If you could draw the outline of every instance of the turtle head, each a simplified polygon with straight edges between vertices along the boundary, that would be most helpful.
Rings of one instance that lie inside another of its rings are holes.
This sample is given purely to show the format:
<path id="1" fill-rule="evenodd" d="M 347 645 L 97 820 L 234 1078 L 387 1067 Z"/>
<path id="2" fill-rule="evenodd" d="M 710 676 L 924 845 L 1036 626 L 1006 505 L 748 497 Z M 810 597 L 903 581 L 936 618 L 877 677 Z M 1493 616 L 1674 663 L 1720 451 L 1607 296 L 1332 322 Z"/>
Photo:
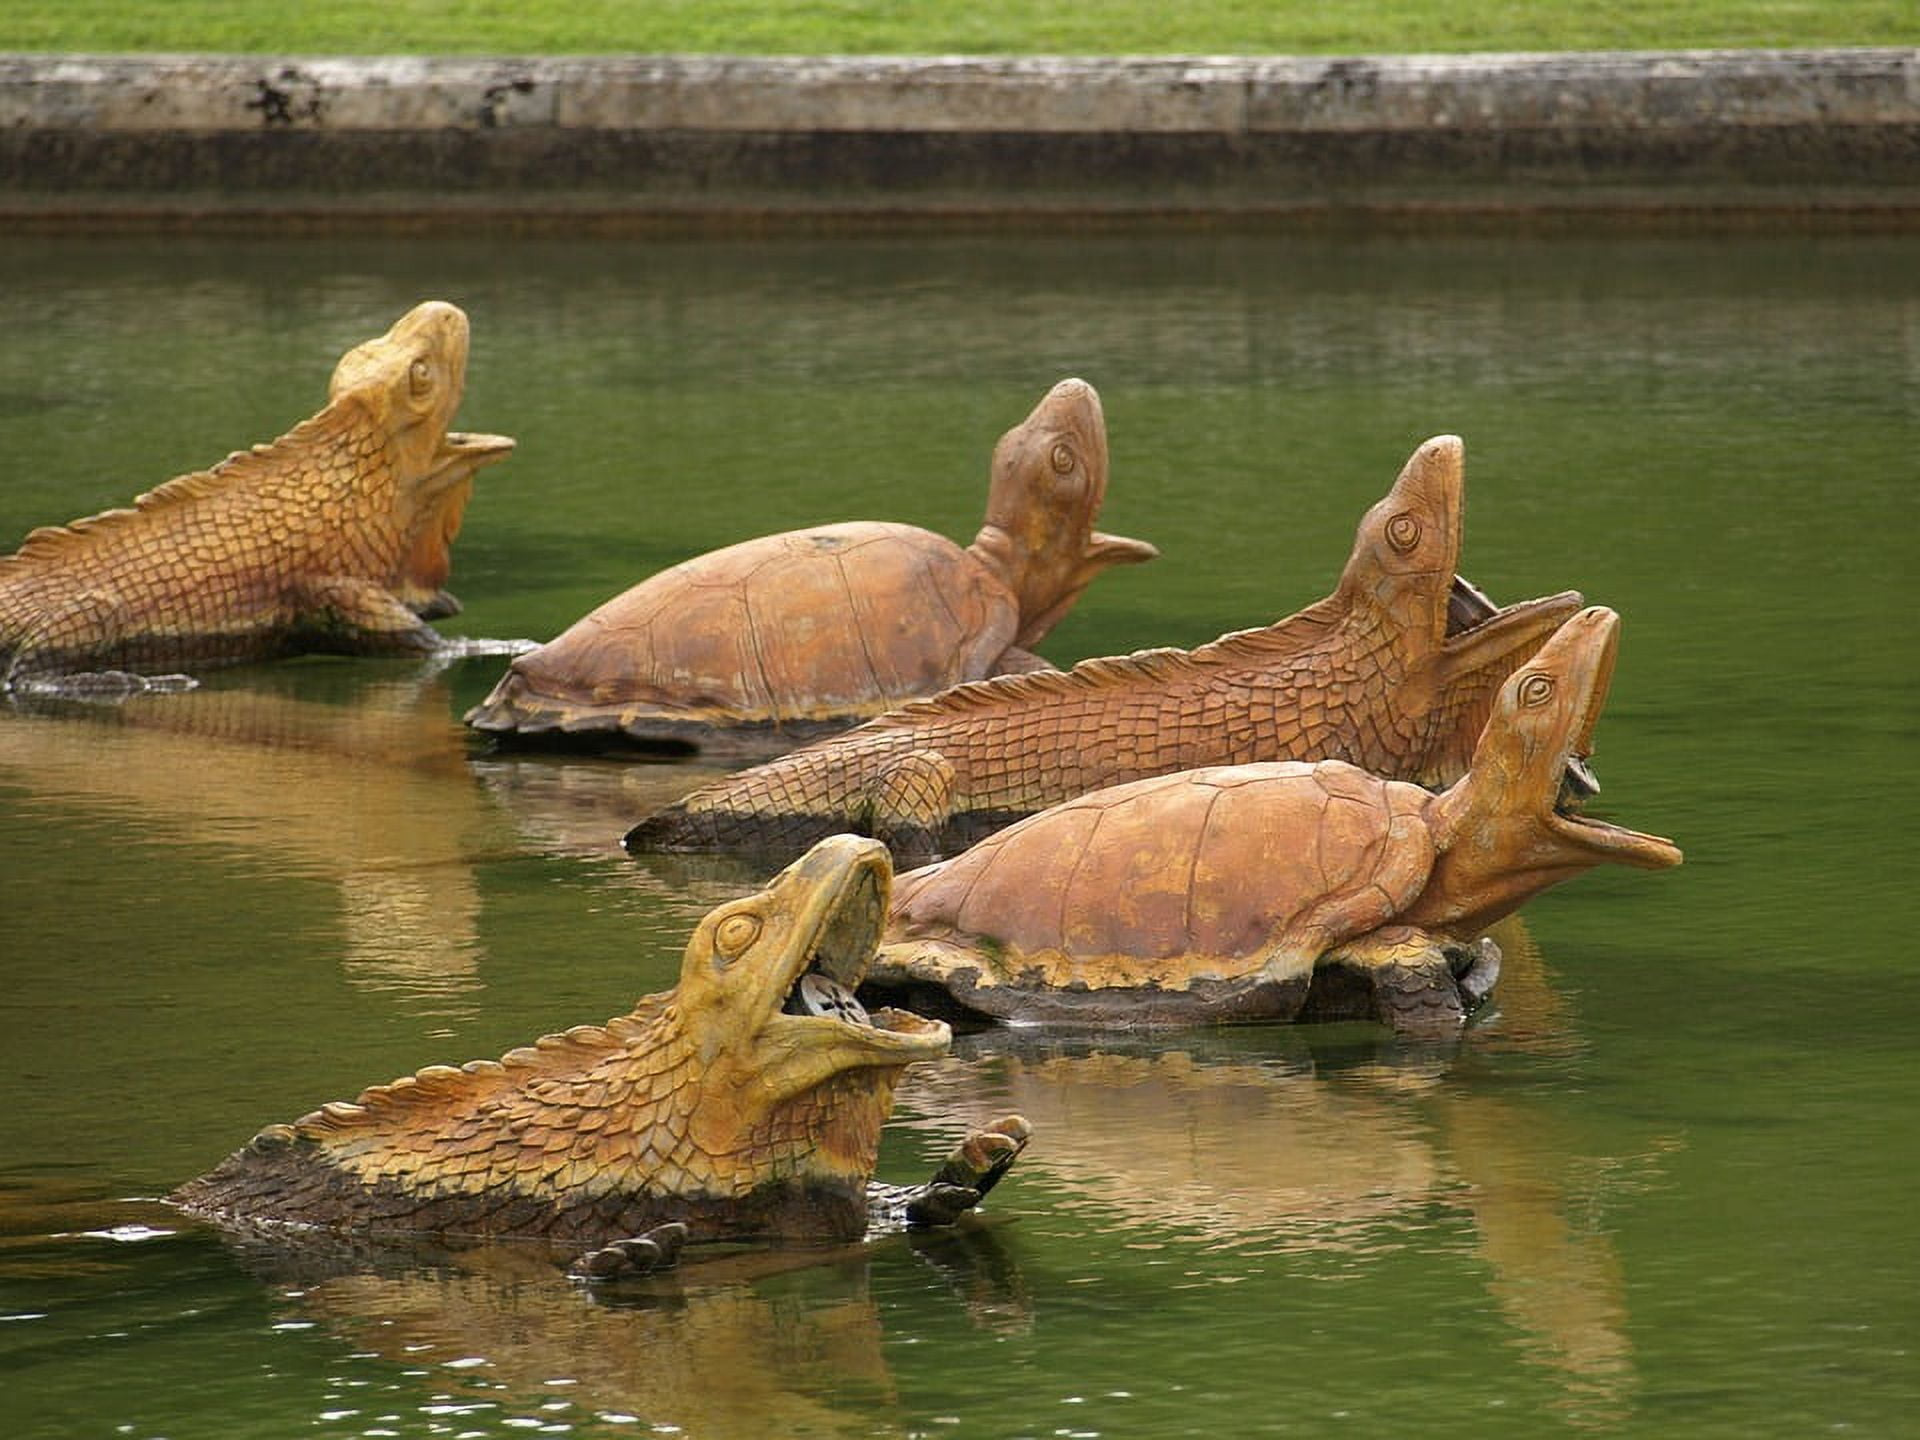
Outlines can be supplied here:
<path id="1" fill-rule="evenodd" d="M 1440 898 L 1479 925 L 1491 923 L 1550 885 L 1604 862 L 1656 870 L 1681 864 L 1682 853 L 1672 841 L 1586 816 L 1582 807 L 1598 789 L 1585 767 L 1616 662 L 1619 621 L 1614 611 L 1595 605 L 1569 619 L 1501 685 L 1466 776 L 1433 803 L 1438 821 L 1436 838 L 1443 851 L 1424 901 Z"/>
<path id="2" fill-rule="evenodd" d="M 1094 387 L 1080 379 L 1066 379 L 1053 386 L 1025 420 L 1002 436 L 994 450 L 986 519 L 970 549 L 1016 596 L 1020 616 L 1015 645 L 1036 644 L 1070 608 L 1091 580 L 1109 566 L 1151 560 L 1159 552 L 1147 542 L 1103 534 L 1093 528 L 1104 500 L 1108 479 L 1108 448 L 1102 406 Z"/>
<path id="3" fill-rule="evenodd" d="M 702 1092 L 691 1121 L 694 1137 L 710 1155 L 742 1155 L 756 1147 L 755 1136 L 800 1131 L 831 1150 L 830 1136 L 849 1135 L 874 1141 L 891 1105 L 893 1087 L 905 1065 L 944 1054 L 952 1038 L 947 1024 L 898 1011 L 867 1012 L 852 996 L 874 956 L 887 913 L 893 867 L 884 844 L 862 837 L 839 835 L 825 838 L 755 894 L 720 906 L 703 919 L 688 943 L 674 1002 L 682 1032 L 699 1063 Z"/>
<path id="4" fill-rule="evenodd" d="M 1465 514 L 1464 444 L 1458 436 L 1442 435 L 1425 441 L 1407 461 L 1390 492 L 1364 516 L 1337 593 L 1353 623 L 1372 629 L 1399 657 L 1402 676 L 1395 703 L 1426 730 L 1427 755 L 1411 777 L 1428 784 L 1448 784 L 1465 772 L 1498 685 L 1581 606 L 1583 598 L 1573 590 L 1498 608 L 1458 573 Z"/>

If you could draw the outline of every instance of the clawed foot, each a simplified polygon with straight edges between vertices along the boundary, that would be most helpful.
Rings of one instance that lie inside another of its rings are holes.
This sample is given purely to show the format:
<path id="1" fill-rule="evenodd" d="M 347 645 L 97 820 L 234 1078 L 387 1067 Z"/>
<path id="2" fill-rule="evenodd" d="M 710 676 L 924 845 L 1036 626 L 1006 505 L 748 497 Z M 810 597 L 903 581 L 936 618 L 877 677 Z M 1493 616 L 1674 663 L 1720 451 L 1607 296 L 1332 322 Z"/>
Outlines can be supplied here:
<path id="1" fill-rule="evenodd" d="M 1031 1126 L 1022 1116 L 1008 1115 L 970 1132 L 949 1156 L 929 1182 L 907 1198 L 905 1219 L 911 1228 L 950 1225 L 977 1205 L 1015 1162 L 1031 1137 Z"/>
<path id="2" fill-rule="evenodd" d="M 588 1252 L 574 1262 L 569 1271 L 592 1281 L 603 1281 L 637 1277 L 673 1267 L 688 1236 L 688 1226 L 677 1222 L 658 1226 L 639 1236 L 615 1241 L 605 1247 Z"/>

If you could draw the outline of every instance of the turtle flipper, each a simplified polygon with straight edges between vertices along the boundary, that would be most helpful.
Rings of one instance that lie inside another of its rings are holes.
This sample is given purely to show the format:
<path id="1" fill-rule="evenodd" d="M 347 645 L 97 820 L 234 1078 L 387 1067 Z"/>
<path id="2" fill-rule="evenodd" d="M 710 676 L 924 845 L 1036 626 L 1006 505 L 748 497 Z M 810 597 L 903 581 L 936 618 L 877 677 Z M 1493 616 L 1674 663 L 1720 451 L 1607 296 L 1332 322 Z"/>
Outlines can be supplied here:
<path id="1" fill-rule="evenodd" d="M 1410 927 L 1392 926 L 1360 936 L 1328 953 L 1318 964 L 1301 1020 L 1372 1020 L 1407 1034 L 1448 1033 L 1458 1029 L 1469 1013 L 1483 1004 L 1498 978 L 1500 953 L 1494 942 L 1486 938 L 1467 944 L 1452 942 Z"/>
<path id="2" fill-rule="evenodd" d="M 606 1246 L 587 1252 L 573 1262 L 569 1272 L 592 1282 L 633 1278 L 673 1267 L 688 1237 L 688 1226 L 675 1222 L 655 1227 L 638 1236 L 615 1241 Z"/>
<path id="3" fill-rule="evenodd" d="M 905 1219 L 911 1229 L 952 1224 L 965 1212 L 974 1209 L 1015 1163 L 1031 1136 L 1031 1125 L 1020 1115 L 1007 1115 L 970 1132 L 950 1154 L 928 1183 L 909 1192 L 905 1200 Z"/>
<path id="4" fill-rule="evenodd" d="M 951 818 L 956 775 L 953 764 L 935 749 L 914 749 L 892 761 L 868 784 L 861 810 L 867 833 L 888 844 L 898 865 L 937 857 L 940 838 Z"/>

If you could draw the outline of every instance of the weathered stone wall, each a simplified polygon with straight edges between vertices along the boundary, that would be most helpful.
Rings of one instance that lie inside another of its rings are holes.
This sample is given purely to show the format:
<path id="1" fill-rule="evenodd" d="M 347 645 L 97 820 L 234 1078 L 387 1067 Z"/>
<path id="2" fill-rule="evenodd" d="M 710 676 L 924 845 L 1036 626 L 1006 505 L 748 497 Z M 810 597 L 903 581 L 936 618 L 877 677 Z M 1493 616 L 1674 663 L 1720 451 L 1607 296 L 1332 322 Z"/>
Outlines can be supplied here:
<path id="1" fill-rule="evenodd" d="M 576 217 L 1263 213 L 1549 210 L 1822 213 L 1920 220 L 1920 49 L 1316 58 L 1095 59 L 627 57 L 528 59 L 0 56 L 0 217 L 53 220 L 498 213 Z"/>

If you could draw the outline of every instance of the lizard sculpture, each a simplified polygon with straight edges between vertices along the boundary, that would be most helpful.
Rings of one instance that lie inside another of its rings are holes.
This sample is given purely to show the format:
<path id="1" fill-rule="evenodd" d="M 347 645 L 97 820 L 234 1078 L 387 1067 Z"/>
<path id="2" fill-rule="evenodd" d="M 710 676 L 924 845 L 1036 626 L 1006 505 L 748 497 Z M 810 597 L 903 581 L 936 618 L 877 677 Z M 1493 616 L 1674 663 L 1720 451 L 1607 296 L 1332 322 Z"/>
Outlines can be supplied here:
<path id="1" fill-rule="evenodd" d="M 991 836 L 956 858 L 902 877 L 869 988 L 1014 1021 L 1132 1024 L 1364 1018 L 1419 1032 L 1455 1027 L 1492 990 L 1500 953 L 1484 932 L 1541 891 L 1605 862 L 1655 870 L 1681 863 L 1673 842 L 1583 815 L 1585 762 L 1615 664 L 1618 617 L 1596 606 L 1567 621 L 1502 687 L 1467 774 L 1439 795 L 1332 760 L 1209 767 L 1134 782 L 1081 796 Z"/>
<path id="2" fill-rule="evenodd" d="M 492 693 L 465 717 L 476 730 L 519 744 L 630 746 L 669 753 L 780 753 L 961 681 L 1052 668 L 1030 649 L 1066 614 L 1089 583 L 1107 567 L 1152 559 L 1153 545 L 1093 529 L 1108 487 L 1108 449 L 1102 405 L 1091 384 L 1062 380 L 994 448 L 986 521 L 968 547 L 912 525 L 861 520 L 766 536 L 694 557 L 611 598 L 544 646 L 515 659 Z"/>
<path id="3" fill-rule="evenodd" d="M 821 842 L 756 894 L 719 906 L 693 932 L 677 985 L 600 1026 L 578 1026 L 490 1060 L 429 1068 L 262 1132 L 209 1173 L 181 1187 L 171 1198 L 188 1212 L 239 1224 L 290 1224 L 358 1235 L 540 1238 L 590 1252 L 582 1262 L 592 1275 L 658 1267 L 687 1239 L 853 1240 L 865 1233 L 873 1206 L 897 1201 L 908 1223 L 941 1223 L 970 1208 L 1014 1160 L 1028 1137 L 1024 1121 L 1010 1115 L 969 1135 L 930 1185 L 899 1195 L 868 1193 L 881 1132 L 904 1067 L 945 1053 L 952 1037 L 946 1024 L 891 1009 L 869 1015 L 851 995 L 875 952 L 893 874 L 885 847 L 872 840 L 839 835 Z"/>
<path id="4" fill-rule="evenodd" d="M 325 407 L 271 443 L 236 453 L 208 469 L 175 478 L 124 507 L 31 533 L 16 553 L 0 559 L 0 687 L 85 689 L 90 681 L 142 688 L 136 672 L 210 668 L 307 651 L 401 654 L 429 653 L 443 642 L 424 619 L 454 613 L 459 603 L 444 591 L 449 555 L 478 468 L 507 456 L 514 442 L 503 436 L 448 432 L 463 391 L 469 334 L 465 313 L 449 303 L 428 301 L 408 312 L 388 332 L 349 351 L 334 370 Z"/>

